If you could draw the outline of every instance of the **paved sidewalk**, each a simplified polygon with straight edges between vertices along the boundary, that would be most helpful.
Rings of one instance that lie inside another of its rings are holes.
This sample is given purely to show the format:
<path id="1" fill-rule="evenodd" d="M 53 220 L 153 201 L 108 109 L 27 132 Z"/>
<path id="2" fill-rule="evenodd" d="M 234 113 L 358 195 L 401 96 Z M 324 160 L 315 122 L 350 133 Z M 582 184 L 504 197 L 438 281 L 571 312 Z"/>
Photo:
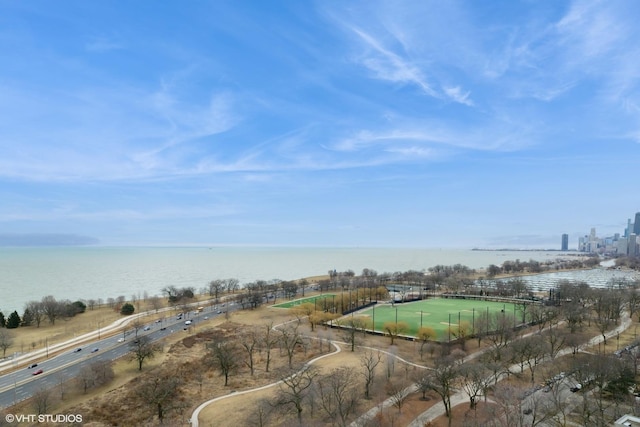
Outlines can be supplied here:
<path id="1" fill-rule="evenodd" d="M 427 422 L 432 421 L 445 414 L 444 404 L 440 401 L 439 403 L 434 405 L 417 417 L 408 427 L 423 427 Z M 627 313 L 625 313 L 620 325 L 614 329 L 606 333 L 607 338 L 611 338 L 622 332 L 630 327 L 632 322 Z M 459 392 L 451 396 L 451 406 L 452 408 L 461 403 L 470 402 L 467 393 Z M 590 340 L 581 348 L 596 345 L 604 340 L 603 335 L 598 335 Z M 573 349 L 565 348 L 558 353 L 557 357 L 571 353 Z M 510 367 L 510 369 L 519 369 L 520 364 L 515 364 Z"/>

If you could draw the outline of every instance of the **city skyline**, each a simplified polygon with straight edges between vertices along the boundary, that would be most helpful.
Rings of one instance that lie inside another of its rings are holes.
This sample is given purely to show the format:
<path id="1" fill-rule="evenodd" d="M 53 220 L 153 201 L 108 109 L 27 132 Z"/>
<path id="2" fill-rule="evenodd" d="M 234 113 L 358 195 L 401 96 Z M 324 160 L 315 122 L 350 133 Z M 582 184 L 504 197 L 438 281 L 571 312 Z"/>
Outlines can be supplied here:
<path id="1" fill-rule="evenodd" d="M 539 4 L 523 1 L 479 2 L 278 2 L 137 2 L 133 4 L 22 2 L 0 1 L 0 46 L 5 61 L 0 73 L 0 240 L 58 238 L 68 244 L 137 245 L 207 245 L 558 248 L 560 235 L 568 233 L 569 249 L 593 226 L 604 236 L 624 230 L 628 212 L 638 212 L 636 175 L 640 164 L 640 32 L 634 18 L 640 14 L 640 4 L 587 1 L 565 1 Z"/>

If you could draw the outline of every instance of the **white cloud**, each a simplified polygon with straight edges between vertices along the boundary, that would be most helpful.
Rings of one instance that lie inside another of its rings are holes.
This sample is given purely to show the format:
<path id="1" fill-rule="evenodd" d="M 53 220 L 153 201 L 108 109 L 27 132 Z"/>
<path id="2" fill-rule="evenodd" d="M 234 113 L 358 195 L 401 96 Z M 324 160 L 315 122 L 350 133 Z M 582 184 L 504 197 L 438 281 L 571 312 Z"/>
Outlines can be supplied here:
<path id="1" fill-rule="evenodd" d="M 469 99 L 470 91 L 463 92 L 459 85 L 454 87 L 445 87 L 443 88 L 446 95 L 454 101 L 468 106 L 473 106 L 473 102 Z"/>
<path id="2" fill-rule="evenodd" d="M 359 61 L 370 70 L 374 72 L 377 78 L 390 81 L 396 83 L 409 83 L 414 84 L 420 88 L 426 94 L 433 97 L 440 97 L 428 83 L 421 70 L 416 66 L 399 55 L 386 48 L 377 40 L 369 34 L 353 26 L 351 29 L 363 41 L 369 49 Z"/>

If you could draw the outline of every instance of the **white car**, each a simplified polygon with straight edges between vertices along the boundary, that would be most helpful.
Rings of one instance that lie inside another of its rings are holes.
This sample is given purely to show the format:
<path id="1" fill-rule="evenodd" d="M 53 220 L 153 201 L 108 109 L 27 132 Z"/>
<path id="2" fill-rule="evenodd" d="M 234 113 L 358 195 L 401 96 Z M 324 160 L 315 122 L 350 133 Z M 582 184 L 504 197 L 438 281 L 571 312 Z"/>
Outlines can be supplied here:
<path id="1" fill-rule="evenodd" d="M 189 325 L 193 323 L 192 322 L 191 320 L 187 320 L 186 322 L 185 320 L 185 325 Z"/>
<path id="2" fill-rule="evenodd" d="M 124 342 L 124 338 L 120 338 L 116 341 L 119 343 L 120 343 Z"/>

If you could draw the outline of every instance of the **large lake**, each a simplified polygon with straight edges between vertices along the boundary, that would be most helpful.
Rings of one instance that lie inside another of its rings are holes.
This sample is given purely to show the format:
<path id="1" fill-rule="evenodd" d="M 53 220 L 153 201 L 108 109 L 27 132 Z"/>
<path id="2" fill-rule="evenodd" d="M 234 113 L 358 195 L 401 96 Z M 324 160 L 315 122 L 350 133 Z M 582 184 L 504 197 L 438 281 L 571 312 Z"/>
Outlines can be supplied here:
<path id="1" fill-rule="evenodd" d="M 128 299 L 135 294 L 160 295 L 163 287 L 173 285 L 178 287 L 191 286 L 200 289 L 213 279 L 236 278 L 242 284 L 257 280 L 288 280 L 326 274 L 329 270 L 361 272 L 365 268 L 374 269 L 380 273 L 413 270 L 423 271 L 433 266 L 461 264 L 475 269 L 484 268 L 491 264 L 499 265 L 508 260 L 545 260 L 569 256 L 565 253 L 550 251 L 482 251 L 443 249 L 383 248 L 240 248 L 174 247 L 170 248 L 128 247 L 49 247 L 45 248 L 0 248 L 0 309 L 6 314 L 16 309 L 21 315 L 26 302 L 47 295 L 70 300 L 124 296 Z"/>

